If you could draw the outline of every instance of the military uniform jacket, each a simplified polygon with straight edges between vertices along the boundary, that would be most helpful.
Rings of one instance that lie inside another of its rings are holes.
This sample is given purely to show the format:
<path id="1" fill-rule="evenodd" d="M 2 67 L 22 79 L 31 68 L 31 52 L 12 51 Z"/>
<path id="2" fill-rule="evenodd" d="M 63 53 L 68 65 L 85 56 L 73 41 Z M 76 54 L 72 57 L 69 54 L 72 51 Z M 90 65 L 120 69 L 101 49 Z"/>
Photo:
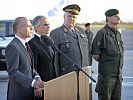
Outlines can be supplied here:
<path id="1" fill-rule="evenodd" d="M 88 39 L 89 48 L 91 49 L 91 46 L 93 38 L 93 34 L 90 30 L 90 32 L 85 31 L 86 33 L 86 35 Z"/>
<path id="2" fill-rule="evenodd" d="M 89 62 L 87 61 L 89 61 L 88 54 L 89 56 L 88 51 L 89 53 L 88 44 L 88 40 L 84 31 L 80 28 L 79 27 L 74 29 L 75 32 L 73 33 L 64 25 L 62 25 L 62 26 L 58 28 L 53 30 L 50 35 L 52 39 L 53 39 L 56 46 L 66 55 L 72 60 L 80 67 L 83 67 L 88 66 Z M 62 75 L 72 71 L 76 69 L 70 61 L 66 59 L 63 55 L 59 54 L 58 55 L 58 62 L 60 71 L 60 75 Z"/>
<path id="3" fill-rule="evenodd" d="M 87 38 L 88 38 L 88 42 L 89 52 L 89 66 L 92 66 L 92 58 L 91 51 L 92 47 L 91 49 L 92 45 L 93 38 L 93 34 L 90 30 L 90 32 L 88 32 L 85 30 Z"/>
<path id="4" fill-rule="evenodd" d="M 124 51 L 123 46 L 123 41 L 122 41 L 120 32 L 116 30 L 112 29 L 107 25 L 105 25 L 105 27 L 98 31 L 93 41 L 92 46 L 92 54 L 95 55 L 100 55 L 99 63 L 98 67 L 98 71 L 100 75 L 110 76 L 114 76 L 121 77 L 122 72 L 123 60 L 123 55 Z"/>

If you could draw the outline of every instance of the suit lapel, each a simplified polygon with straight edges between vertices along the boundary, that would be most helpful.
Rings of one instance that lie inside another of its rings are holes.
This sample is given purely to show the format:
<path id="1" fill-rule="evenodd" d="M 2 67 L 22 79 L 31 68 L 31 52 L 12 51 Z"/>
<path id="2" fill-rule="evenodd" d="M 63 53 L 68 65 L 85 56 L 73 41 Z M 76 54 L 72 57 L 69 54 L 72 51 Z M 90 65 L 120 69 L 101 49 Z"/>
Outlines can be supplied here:
<path id="1" fill-rule="evenodd" d="M 56 75 L 56 77 L 59 76 L 58 68 L 57 59 L 57 52 L 55 51 L 54 50 L 52 47 L 53 51 L 54 51 L 54 57 L 53 58 L 51 57 L 50 56 L 48 53 L 46 48 L 48 47 L 45 45 L 46 44 L 41 42 L 39 37 L 35 35 L 34 37 L 37 43 L 38 42 L 40 44 L 37 44 L 41 46 L 41 49 L 43 49 L 43 51 L 46 55 L 50 61 L 51 62 L 53 62 Z"/>
<path id="2" fill-rule="evenodd" d="M 41 42 L 39 37 L 36 35 L 34 37 L 35 39 L 39 44 L 42 48 L 44 53 L 46 54 L 44 55 L 48 55 L 47 56 L 51 61 L 52 59 L 50 55 L 49 56 L 47 49 L 48 51 L 48 49 L 47 45 L 44 45 L 46 44 Z"/>
<path id="3" fill-rule="evenodd" d="M 65 33 L 66 34 L 70 36 L 71 37 L 76 39 L 78 37 L 71 32 L 73 31 L 71 31 L 64 25 L 62 25 L 63 30 Z"/>
<path id="4" fill-rule="evenodd" d="M 69 29 L 68 35 L 76 39 L 77 38 L 76 33 L 72 33 Z M 75 35 L 74 36 L 74 34 L 75 34 Z"/>
<path id="5" fill-rule="evenodd" d="M 19 41 L 16 37 L 14 38 L 17 44 L 21 49 L 27 57 L 30 63 L 31 63 L 30 57 L 27 52 L 26 48 L 24 46 L 20 41 L 20 39 Z"/>
<path id="6" fill-rule="evenodd" d="M 58 61 L 57 59 L 57 55 L 58 55 L 56 51 L 55 50 L 54 56 L 54 60 L 53 58 L 54 63 L 54 67 L 56 75 L 57 78 L 59 76 L 59 72 L 58 69 L 59 71 L 58 64 L 57 60 Z"/>
<path id="7" fill-rule="evenodd" d="M 85 36 L 87 35 L 82 32 L 80 32 L 82 31 L 77 28 L 75 28 L 77 34 L 79 45 L 80 43 L 79 48 L 80 46 L 81 55 L 83 55 L 83 48 L 81 44 L 83 43 L 82 40 L 83 42 L 83 38 L 87 37 Z"/>

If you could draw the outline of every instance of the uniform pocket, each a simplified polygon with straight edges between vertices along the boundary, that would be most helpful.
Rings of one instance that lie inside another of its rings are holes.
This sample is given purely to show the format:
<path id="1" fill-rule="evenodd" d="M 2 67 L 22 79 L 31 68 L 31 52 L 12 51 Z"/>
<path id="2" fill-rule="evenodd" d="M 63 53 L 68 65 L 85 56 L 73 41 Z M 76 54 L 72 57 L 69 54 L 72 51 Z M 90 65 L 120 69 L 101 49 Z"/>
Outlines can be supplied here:
<path id="1" fill-rule="evenodd" d="M 65 41 L 59 45 L 59 49 L 64 53 L 66 53 L 70 52 L 70 43 L 72 42 L 68 41 Z"/>

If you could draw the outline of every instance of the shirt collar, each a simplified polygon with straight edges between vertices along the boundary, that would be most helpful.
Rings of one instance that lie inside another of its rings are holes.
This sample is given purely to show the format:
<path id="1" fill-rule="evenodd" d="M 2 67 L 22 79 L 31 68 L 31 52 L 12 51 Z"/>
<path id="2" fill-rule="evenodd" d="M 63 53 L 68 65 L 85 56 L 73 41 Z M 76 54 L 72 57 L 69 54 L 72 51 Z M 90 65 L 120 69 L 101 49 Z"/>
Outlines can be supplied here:
<path id="1" fill-rule="evenodd" d="M 73 30 L 70 29 L 64 24 L 65 27 L 71 32 L 72 32 L 72 30 L 75 32 L 75 29 L 72 29 Z"/>
<path id="2" fill-rule="evenodd" d="M 37 33 L 35 33 L 40 39 L 41 35 Z"/>
<path id="3" fill-rule="evenodd" d="M 20 40 L 20 41 L 24 46 L 25 47 L 26 47 L 25 44 L 26 41 L 16 35 L 15 36 L 16 38 Z"/>

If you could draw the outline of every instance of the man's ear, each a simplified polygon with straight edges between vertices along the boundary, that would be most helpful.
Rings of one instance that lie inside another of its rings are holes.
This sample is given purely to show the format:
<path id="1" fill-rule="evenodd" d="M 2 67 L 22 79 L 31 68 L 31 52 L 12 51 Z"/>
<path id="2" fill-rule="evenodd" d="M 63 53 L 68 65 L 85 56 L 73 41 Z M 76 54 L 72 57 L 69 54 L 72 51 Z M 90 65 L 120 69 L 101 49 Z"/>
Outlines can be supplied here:
<path id="1" fill-rule="evenodd" d="M 108 20 L 112 17 L 109 16 L 107 16 L 107 20 Z"/>
<path id="2" fill-rule="evenodd" d="M 38 30 L 38 26 L 33 28 L 35 29 L 33 30 L 37 31 Z"/>
<path id="3" fill-rule="evenodd" d="M 18 32 L 21 32 L 22 31 L 21 27 L 19 27 L 17 28 Z"/>

